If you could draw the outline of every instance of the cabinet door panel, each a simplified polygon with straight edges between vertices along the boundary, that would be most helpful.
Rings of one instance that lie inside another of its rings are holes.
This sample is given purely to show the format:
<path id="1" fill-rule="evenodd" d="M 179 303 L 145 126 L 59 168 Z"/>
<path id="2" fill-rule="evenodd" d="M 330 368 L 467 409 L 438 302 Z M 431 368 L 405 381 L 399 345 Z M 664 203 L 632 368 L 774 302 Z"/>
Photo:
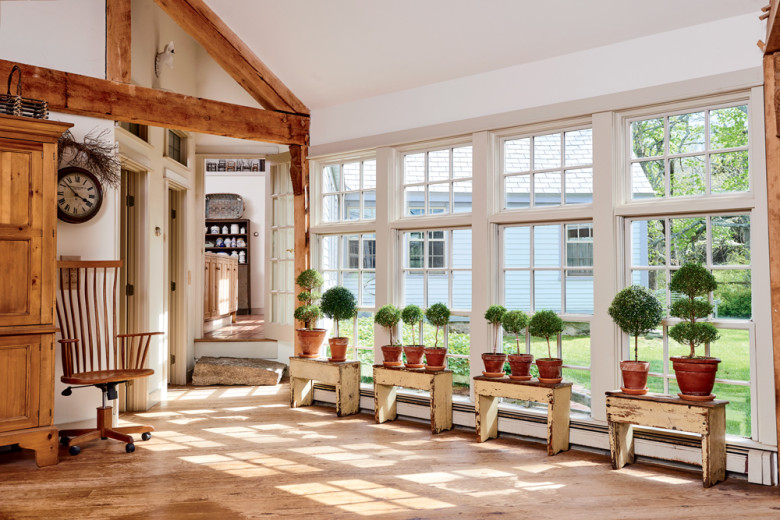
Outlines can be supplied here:
<path id="1" fill-rule="evenodd" d="M 40 323 L 41 311 L 41 257 L 40 238 L 20 239 L 0 239 L 0 296 L 0 326 L 23 325 L 31 325 Z"/>
<path id="2" fill-rule="evenodd" d="M 16 336 L 0 337 L 0 432 L 26 428 L 33 428 L 39 426 L 39 408 L 40 354 L 41 336 L 37 335 Z"/>

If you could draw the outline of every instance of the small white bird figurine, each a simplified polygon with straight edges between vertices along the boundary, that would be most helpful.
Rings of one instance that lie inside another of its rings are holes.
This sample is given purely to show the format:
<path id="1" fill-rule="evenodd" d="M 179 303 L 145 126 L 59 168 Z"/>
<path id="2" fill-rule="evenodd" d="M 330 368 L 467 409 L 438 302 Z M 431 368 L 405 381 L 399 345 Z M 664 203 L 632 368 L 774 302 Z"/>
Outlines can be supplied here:
<path id="1" fill-rule="evenodd" d="M 162 65 L 166 65 L 171 69 L 173 69 L 174 63 L 174 42 L 170 41 L 165 47 L 163 51 L 156 54 L 155 61 L 155 73 L 156 77 L 159 77 L 161 70 Z"/>

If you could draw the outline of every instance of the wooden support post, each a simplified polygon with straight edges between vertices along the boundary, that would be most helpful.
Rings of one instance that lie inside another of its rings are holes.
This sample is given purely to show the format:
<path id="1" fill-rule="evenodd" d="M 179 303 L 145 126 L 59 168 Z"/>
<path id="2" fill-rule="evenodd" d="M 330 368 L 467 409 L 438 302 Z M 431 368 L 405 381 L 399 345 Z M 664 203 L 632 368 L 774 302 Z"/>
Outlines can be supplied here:
<path id="1" fill-rule="evenodd" d="M 552 390 L 552 397 L 549 404 L 547 423 L 547 441 L 548 455 L 554 455 L 561 451 L 569 450 L 570 414 L 571 386 L 560 386 Z"/>
<path id="2" fill-rule="evenodd" d="M 131 84 L 131 0 L 106 0 L 106 80 Z"/>
<path id="3" fill-rule="evenodd" d="M 309 229 L 310 224 L 309 215 L 309 176 L 307 156 L 308 146 L 290 145 L 291 164 L 290 172 L 294 198 L 294 269 L 296 277 L 310 266 L 310 258 Z M 300 343 L 296 334 L 295 343 L 295 355 L 302 353 Z M 301 322 L 297 322 L 299 328 L 304 326 Z M 298 292 L 305 289 L 296 286 Z"/>
<path id="4" fill-rule="evenodd" d="M 310 406 L 313 401 L 313 380 L 309 379 L 294 377 L 290 377 L 291 397 L 291 408 Z"/>
<path id="5" fill-rule="evenodd" d="M 778 100 L 780 100 L 780 52 L 764 56 L 764 93 L 765 115 L 766 163 L 768 212 L 769 250 L 773 349 L 776 417 L 776 438 L 780 446 L 780 137 L 778 131 L 780 120 L 778 113 Z M 780 22 L 776 28 L 780 32 Z"/>
<path id="6" fill-rule="evenodd" d="M 375 384 L 375 422 L 379 424 L 389 421 L 395 420 L 397 416 L 397 388 L 393 385 Z"/>

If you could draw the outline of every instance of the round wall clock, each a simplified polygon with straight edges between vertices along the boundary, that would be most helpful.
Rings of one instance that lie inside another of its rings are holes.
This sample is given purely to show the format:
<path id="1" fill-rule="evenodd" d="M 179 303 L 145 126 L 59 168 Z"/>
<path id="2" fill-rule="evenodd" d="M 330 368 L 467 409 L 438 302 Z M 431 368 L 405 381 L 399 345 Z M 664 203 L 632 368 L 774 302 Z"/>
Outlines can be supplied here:
<path id="1" fill-rule="evenodd" d="M 91 172 L 79 167 L 67 167 L 59 170 L 58 174 L 57 197 L 57 204 L 58 218 L 63 221 L 71 223 L 80 223 L 88 221 L 96 215 L 100 208 L 103 198 L 102 188 L 100 182 Z"/>

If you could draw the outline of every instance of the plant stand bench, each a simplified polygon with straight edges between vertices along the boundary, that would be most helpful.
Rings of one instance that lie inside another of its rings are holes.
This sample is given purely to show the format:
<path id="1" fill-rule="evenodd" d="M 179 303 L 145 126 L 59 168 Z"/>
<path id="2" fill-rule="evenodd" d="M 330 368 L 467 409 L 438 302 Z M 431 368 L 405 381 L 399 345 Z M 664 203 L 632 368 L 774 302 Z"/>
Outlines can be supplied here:
<path id="1" fill-rule="evenodd" d="M 547 384 L 536 381 L 520 381 L 508 379 L 500 379 L 478 376 L 474 380 L 476 427 L 478 442 L 484 442 L 489 439 L 498 437 L 498 407 L 499 397 L 539 402 L 548 404 L 547 428 L 547 451 L 550 456 L 569 449 L 570 404 L 572 383 Z"/>
<path id="2" fill-rule="evenodd" d="M 702 455 L 703 487 L 710 487 L 726 478 L 725 408 L 729 401 L 717 400 L 705 402 L 686 401 L 679 398 L 660 394 L 630 395 L 617 391 L 606 392 L 606 403 L 612 465 L 613 469 L 619 469 L 626 465 L 634 462 L 633 425 L 637 425 L 695 433 L 702 435 Z"/>
<path id="3" fill-rule="evenodd" d="M 294 408 L 311 405 L 313 401 L 314 381 L 335 385 L 337 417 L 346 416 L 355 414 L 359 412 L 360 387 L 360 361 L 331 362 L 326 359 L 314 359 L 291 357 L 289 365 L 290 377 L 290 407 Z"/>
<path id="4" fill-rule="evenodd" d="M 385 367 L 381 365 L 374 365 L 373 369 L 375 392 L 375 421 L 379 424 L 396 419 L 397 414 L 396 399 L 398 386 L 430 391 L 431 400 L 431 430 L 433 434 L 452 429 L 453 424 L 452 405 L 452 383 L 453 379 L 451 370 L 429 370 L 411 369 L 403 367 Z"/>

